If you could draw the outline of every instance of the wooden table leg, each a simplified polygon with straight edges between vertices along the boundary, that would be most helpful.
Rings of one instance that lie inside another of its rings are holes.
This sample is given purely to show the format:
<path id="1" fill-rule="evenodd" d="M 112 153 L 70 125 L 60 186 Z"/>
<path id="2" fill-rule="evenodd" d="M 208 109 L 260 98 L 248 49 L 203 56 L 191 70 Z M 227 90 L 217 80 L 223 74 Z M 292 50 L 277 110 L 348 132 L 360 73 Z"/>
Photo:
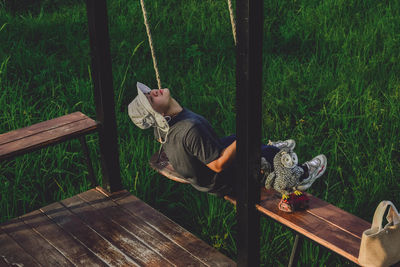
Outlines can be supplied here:
<path id="1" fill-rule="evenodd" d="M 88 177 L 94 187 L 95 186 L 97 185 L 97 182 L 96 182 L 93 168 L 92 163 L 89 152 L 85 137 L 86 136 L 81 136 L 79 139 L 81 143 L 82 148 L 85 156 L 88 169 Z"/>
<path id="2" fill-rule="evenodd" d="M 298 260 L 299 254 L 301 250 L 303 243 L 303 241 L 304 237 L 297 233 L 296 233 L 294 242 L 290 258 L 289 262 L 288 267 L 292 267 L 294 263 L 296 265 Z"/>

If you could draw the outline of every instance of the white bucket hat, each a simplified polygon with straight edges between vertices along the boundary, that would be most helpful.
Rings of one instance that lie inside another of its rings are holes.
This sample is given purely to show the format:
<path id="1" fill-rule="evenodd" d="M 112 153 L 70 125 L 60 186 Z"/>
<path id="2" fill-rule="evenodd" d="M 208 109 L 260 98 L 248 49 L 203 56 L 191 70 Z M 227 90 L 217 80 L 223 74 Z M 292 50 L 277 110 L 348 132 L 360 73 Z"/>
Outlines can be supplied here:
<path id="1" fill-rule="evenodd" d="M 137 81 L 138 94 L 128 106 L 128 113 L 133 123 L 137 126 L 142 129 L 146 129 L 152 126 L 163 132 L 167 134 L 169 130 L 169 125 L 166 119 L 159 113 L 154 110 L 150 104 L 145 94 L 150 93 L 151 89 L 147 86 Z"/>

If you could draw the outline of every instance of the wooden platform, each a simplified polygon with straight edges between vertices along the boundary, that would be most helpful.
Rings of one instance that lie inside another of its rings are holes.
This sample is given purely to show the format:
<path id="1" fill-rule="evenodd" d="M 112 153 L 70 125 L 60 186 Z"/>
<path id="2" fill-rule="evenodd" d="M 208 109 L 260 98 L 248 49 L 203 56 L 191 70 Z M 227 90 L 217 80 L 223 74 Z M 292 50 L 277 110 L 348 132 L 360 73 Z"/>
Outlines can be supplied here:
<path id="1" fill-rule="evenodd" d="M 0 266 L 138 266 L 236 266 L 235 262 L 208 245 L 166 217 L 126 191 L 109 194 L 99 187 L 50 205 L 0 225 Z"/>
<path id="2" fill-rule="evenodd" d="M 74 138 L 90 133 L 96 130 L 100 126 L 97 122 L 80 112 L 76 112 L 47 121 L 42 122 L 23 128 L 5 133 L 0 135 L 0 160 L 6 159 L 32 151 L 41 148 Z"/>

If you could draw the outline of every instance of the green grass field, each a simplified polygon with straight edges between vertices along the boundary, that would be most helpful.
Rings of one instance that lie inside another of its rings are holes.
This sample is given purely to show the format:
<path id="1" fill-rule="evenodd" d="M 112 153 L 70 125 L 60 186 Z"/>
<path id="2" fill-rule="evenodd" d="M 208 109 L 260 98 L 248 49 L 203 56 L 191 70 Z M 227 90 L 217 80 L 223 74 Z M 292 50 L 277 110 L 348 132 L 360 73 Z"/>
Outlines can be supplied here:
<path id="1" fill-rule="evenodd" d="M 265 0 L 264 45 L 263 141 L 292 138 L 297 141 L 296 151 L 301 163 L 322 152 L 328 157 L 328 171 L 308 192 L 371 222 L 375 207 L 383 199 L 392 200 L 400 209 L 400 118 L 400 1 L 344 0 Z M 0 0 L 0 134 L 12 130 L 79 110 L 94 118 L 95 112 L 90 75 L 89 40 L 84 1 L 68 0 L 15 1 Z M 108 7 L 121 169 L 124 187 L 235 260 L 235 212 L 231 205 L 220 199 L 196 191 L 189 186 L 172 182 L 152 171 L 146 162 L 158 148 L 150 131 L 141 131 L 131 123 L 127 113 L 127 106 L 136 94 L 135 83 L 139 81 L 157 87 L 139 1 L 109 0 Z M 163 85 L 170 89 L 179 102 L 210 120 L 219 135 L 229 135 L 235 131 L 235 52 L 226 0 L 180 1 L 146 0 Z M 75 140 L 0 163 L 0 222 L 4 221 L 58 200 L 72 196 L 91 187 L 79 141 Z M 287 264 L 293 239 L 292 233 L 269 219 L 262 219 L 261 260 L 264 266 L 278 266 Z M 300 266 L 336 266 L 351 265 L 348 261 L 307 241 L 301 252 Z M 87 137 L 99 182 L 101 178 L 97 134 Z"/>

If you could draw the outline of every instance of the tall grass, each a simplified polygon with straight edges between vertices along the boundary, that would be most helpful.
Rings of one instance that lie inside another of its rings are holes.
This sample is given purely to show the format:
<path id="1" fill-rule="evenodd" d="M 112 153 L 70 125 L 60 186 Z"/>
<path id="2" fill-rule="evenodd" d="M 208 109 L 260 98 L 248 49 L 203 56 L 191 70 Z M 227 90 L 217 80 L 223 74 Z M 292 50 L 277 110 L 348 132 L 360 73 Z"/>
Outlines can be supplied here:
<path id="1" fill-rule="evenodd" d="M 263 140 L 292 138 L 297 141 L 296 151 L 301 161 L 305 161 L 320 153 L 325 153 L 329 161 L 327 172 L 309 191 L 315 195 L 358 216 L 370 221 L 375 207 L 382 199 L 389 199 L 400 207 L 400 148 L 399 144 L 400 84 L 400 5 L 398 1 L 344 0 L 314 1 L 310 0 L 264 1 L 264 51 Z M 1 0 L 0 6 L 0 133 L 80 110 L 94 118 L 95 112 L 90 75 L 89 40 L 84 2 L 67 0 L 17 1 Z M 140 7 L 138 1 L 108 0 L 110 32 L 121 168 L 124 187 L 229 256 L 235 259 L 235 209 L 223 200 L 196 191 L 188 185 L 177 184 L 160 176 L 149 168 L 147 160 L 158 148 L 150 132 L 139 130 L 131 123 L 126 111 L 129 103 L 136 95 L 135 83 L 139 80 L 156 88 L 156 83 Z M 169 87 L 179 102 L 210 120 L 219 135 L 232 134 L 235 129 L 235 53 L 226 1 L 175 1 L 155 0 L 146 1 L 163 85 Z M 79 143 L 75 140 L 0 163 L 0 221 L 4 221 L 52 202 L 74 195 L 91 188 Z M 279 266 L 287 263 L 293 241 L 293 233 L 269 219 L 262 219 L 261 262 L 266 266 Z M 303 266 L 352 265 L 347 261 L 307 240 L 303 247 L 299 264 Z M 97 178 L 101 180 L 97 134 L 87 136 Z"/>

